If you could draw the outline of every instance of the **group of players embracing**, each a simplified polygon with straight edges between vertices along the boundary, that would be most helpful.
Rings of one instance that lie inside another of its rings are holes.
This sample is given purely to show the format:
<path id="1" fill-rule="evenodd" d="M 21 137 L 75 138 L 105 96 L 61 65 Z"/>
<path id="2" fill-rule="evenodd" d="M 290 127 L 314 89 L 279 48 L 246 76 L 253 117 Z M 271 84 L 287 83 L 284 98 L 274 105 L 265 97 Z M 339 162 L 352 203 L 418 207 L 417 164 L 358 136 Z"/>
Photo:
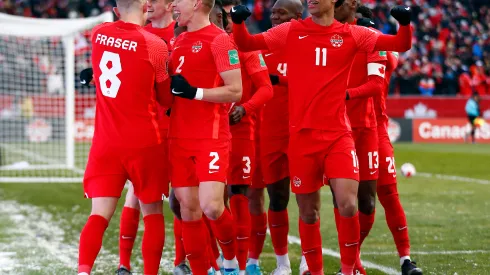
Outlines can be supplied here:
<path id="1" fill-rule="evenodd" d="M 406 218 L 398 196 L 393 148 L 388 137 L 385 100 L 390 76 L 398 62 L 398 53 L 411 49 L 411 8 L 404 6 L 395 6 L 390 13 L 401 25 L 396 35 L 384 35 L 373 28 L 372 13 L 356 0 L 307 0 L 309 17 L 302 20 L 303 6 L 300 0 L 277 0 L 271 10 L 272 29 L 256 35 L 249 34 L 244 22 L 251 14 L 246 7 L 230 0 L 118 0 L 114 11 L 120 20 L 96 26 L 92 32 L 92 68 L 80 73 L 84 83 L 93 79 L 97 94 L 95 132 L 84 179 L 85 196 L 92 199 L 92 211 L 80 235 L 78 274 L 90 274 L 102 244 L 103 236 L 127 180 L 131 180 L 120 222 L 120 264 L 115 274 L 130 274 L 130 261 L 141 213 L 145 224 L 142 245 L 144 275 L 158 274 L 165 238 L 162 199 L 167 195 L 173 213 L 176 257 L 174 274 L 251 274 L 261 274 L 259 259 L 269 227 L 277 263 L 274 275 L 292 274 L 288 250 L 289 217 L 287 209 L 291 190 L 295 193 L 299 212 L 298 222 L 302 253 L 299 274 L 324 274 L 320 225 L 321 187 L 327 185 L 331 188 L 341 260 L 339 275 L 367 274 L 360 261 L 360 247 L 374 224 L 376 193 L 384 208 L 387 222 L 399 252 L 402 275 L 418 275 L 423 273 L 410 258 L 410 246 Z M 268 212 L 264 208 L 265 188 L 269 196 Z"/>

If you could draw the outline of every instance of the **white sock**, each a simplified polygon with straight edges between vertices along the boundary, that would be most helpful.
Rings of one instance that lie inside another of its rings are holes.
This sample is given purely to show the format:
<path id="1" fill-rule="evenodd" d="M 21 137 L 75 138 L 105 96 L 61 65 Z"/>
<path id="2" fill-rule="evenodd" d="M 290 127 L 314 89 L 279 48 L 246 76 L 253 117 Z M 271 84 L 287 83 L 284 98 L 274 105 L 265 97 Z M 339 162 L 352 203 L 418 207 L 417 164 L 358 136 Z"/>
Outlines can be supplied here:
<path id="1" fill-rule="evenodd" d="M 290 267 L 290 261 L 288 255 L 288 253 L 287 253 L 283 255 L 276 255 L 277 266 L 285 266 Z"/>
<path id="2" fill-rule="evenodd" d="M 213 274 L 217 275 L 221 275 L 221 274 L 220 270 L 215 270 L 215 273 Z"/>
<path id="3" fill-rule="evenodd" d="M 223 260 L 221 256 L 218 256 L 216 260 L 217 264 L 219 268 L 223 267 Z"/>
<path id="4" fill-rule="evenodd" d="M 306 263 L 306 259 L 305 256 L 302 256 L 301 260 L 301 264 Z"/>
<path id="5" fill-rule="evenodd" d="M 248 258 L 247 265 L 247 266 L 252 265 L 257 265 L 257 266 L 259 265 L 259 261 L 258 259 L 254 259 L 250 258 L 249 260 Z"/>
<path id="6" fill-rule="evenodd" d="M 223 267 L 226 269 L 233 269 L 237 267 L 237 262 L 236 257 L 231 260 L 228 260 L 224 259 L 223 262 Z"/>
<path id="7" fill-rule="evenodd" d="M 403 265 L 404 261 L 407 260 L 411 260 L 410 257 L 411 256 L 404 256 L 400 258 L 400 265 Z"/>
<path id="8" fill-rule="evenodd" d="M 208 273 L 212 273 L 214 270 L 212 267 L 208 269 Z"/>
<path id="9" fill-rule="evenodd" d="M 239 273 L 239 275 L 246 275 L 245 271 L 244 270 L 240 270 Z"/>
<path id="10" fill-rule="evenodd" d="M 84 272 L 80 273 L 77 274 L 79 275 L 90 275 L 88 273 Z"/>

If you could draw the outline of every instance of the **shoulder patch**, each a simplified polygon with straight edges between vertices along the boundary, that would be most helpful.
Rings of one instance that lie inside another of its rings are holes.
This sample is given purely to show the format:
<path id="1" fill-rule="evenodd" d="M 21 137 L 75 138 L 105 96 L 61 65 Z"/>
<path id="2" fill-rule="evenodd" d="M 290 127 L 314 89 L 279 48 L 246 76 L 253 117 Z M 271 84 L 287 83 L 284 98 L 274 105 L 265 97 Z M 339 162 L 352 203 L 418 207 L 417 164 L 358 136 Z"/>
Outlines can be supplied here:
<path id="1" fill-rule="evenodd" d="M 229 61 L 230 65 L 236 65 L 240 63 L 238 54 L 237 50 L 233 49 L 234 50 L 229 50 L 228 53 Z"/>
<path id="2" fill-rule="evenodd" d="M 399 53 L 397 52 L 392 52 L 392 53 L 395 57 L 396 58 L 398 59 L 399 57 Z"/>
<path id="3" fill-rule="evenodd" d="M 266 67 L 266 63 L 265 62 L 262 54 L 260 53 L 258 54 L 259 58 L 261 67 Z"/>
<path id="4" fill-rule="evenodd" d="M 379 51 L 379 56 L 385 56 L 383 57 L 387 56 L 387 52 L 385 51 Z"/>

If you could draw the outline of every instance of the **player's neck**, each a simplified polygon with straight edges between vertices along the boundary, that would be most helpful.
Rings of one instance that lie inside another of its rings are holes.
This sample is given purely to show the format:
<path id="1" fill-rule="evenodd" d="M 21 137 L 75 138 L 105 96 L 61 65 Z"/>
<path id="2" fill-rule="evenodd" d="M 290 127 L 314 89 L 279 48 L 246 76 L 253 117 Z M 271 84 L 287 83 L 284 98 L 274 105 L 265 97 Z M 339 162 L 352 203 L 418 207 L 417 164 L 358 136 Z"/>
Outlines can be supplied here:
<path id="1" fill-rule="evenodd" d="M 325 15 L 317 16 L 312 16 L 312 21 L 317 24 L 323 26 L 329 26 L 334 23 L 334 18 L 333 14 L 323 14 Z"/>
<path id="2" fill-rule="evenodd" d="M 169 11 L 169 13 L 165 13 L 160 19 L 151 21 L 151 26 L 154 28 L 165 28 L 169 26 L 173 21 L 172 15 Z"/>
<path id="3" fill-rule="evenodd" d="M 128 23 L 137 24 L 135 25 L 143 26 L 145 22 L 143 18 L 141 16 L 133 14 L 129 14 L 130 13 L 126 14 L 121 14 L 120 19 L 120 20 L 125 22 Z"/>
<path id="4" fill-rule="evenodd" d="M 356 13 L 352 14 L 346 19 L 345 23 L 352 24 L 355 22 L 356 16 L 355 18 L 355 14 Z"/>
<path id="5" fill-rule="evenodd" d="M 207 15 L 201 14 L 196 13 L 193 18 L 187 25 L 187 32 L 192 32 L 197 31 L 201 29 L 210 25 L 209 16 Z"/>

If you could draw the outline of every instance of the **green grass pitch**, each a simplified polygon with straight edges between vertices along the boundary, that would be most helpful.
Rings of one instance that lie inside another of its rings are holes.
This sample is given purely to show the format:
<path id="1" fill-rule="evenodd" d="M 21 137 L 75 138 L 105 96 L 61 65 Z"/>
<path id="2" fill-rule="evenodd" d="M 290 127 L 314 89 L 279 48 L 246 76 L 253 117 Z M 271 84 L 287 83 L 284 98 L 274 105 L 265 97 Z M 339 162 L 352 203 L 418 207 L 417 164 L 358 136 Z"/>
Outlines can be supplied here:
<path id="1" fill-rule="evenodd" d="M 399 175 L 399 192 L 408 218 L 412 249 L 412 257 L 424 270 L 424 274 L 464 274 L 479 275 L 490 274 L 490 167 L 490 145 L 396 144 L 395 149 L 397 167 L 406 162 L 412 162 L 422 175 L 407 179 Z M 24 274 L 28 275 L 47 274 L 76 274 L 78 237 L 90 211 L 90 201 L 83 198 L 82 185 L 77 183 L 26 184 L 2 182 L 0 186 L 0 274 Z M 378 202 L 375 224 L 362 249 L 362 259 L 377 268 L 367 268 L 368 274 L 399 274 L 399 262 L 391 235 L 386 225 L 383 208 Z M 331 255 L 338 250 L 330 193 L 325 187 L 322 194 L 322 224 L 323 246 L 326 252 L 324 258 L 326 274 L 334 274 L 339 266 L 339 259 Z M 94 274 L 113 274 L 118 262 L 118 228 L 120 211 L 118 209 L 106 233 L 102 249 L 95 265 Z M 172 217 L 166 204 L 166 244 L 162 261 L 162 274 L 171 271 L 173 259 L 173 248 Z M 275 267 L 275 257 L 268 237 L 261 260 L 264 274 L 269 274 Z M 140 222 L 140 230 L 134 252 L 133 261 L 135 274 L 141 274 L 142 267 L 140 248 L 143 226 Z M 290 205 L 290 236 L 298 236 L 297 222 L 298 210 L 293 196 Z M 298 266 L 301 255 L 299 245 L 290 244 L 290 254 L 294 274 L 298 274 Z M 470 179 L 441 177 L 435 174 L 481 179 L 486 181 L 475 182 Z"/>

